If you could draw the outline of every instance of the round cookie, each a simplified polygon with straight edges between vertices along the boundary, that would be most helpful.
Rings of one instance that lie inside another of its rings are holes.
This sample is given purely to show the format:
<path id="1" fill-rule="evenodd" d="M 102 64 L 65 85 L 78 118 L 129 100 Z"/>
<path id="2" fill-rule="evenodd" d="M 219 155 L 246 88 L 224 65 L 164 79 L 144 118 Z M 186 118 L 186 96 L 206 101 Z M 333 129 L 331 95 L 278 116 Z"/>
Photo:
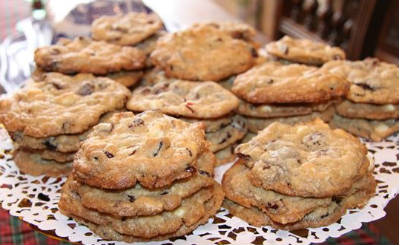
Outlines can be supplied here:
<path id="1" fill-rule="evenodd" d="M 68 175 L 72 169 L 72 162 L 63 163 L 57 162 L 53 160 L 46 160 L 41 158 L 39 154 L 28 152 L 21 150 L 16 150 L 13 155 L 13 159 L 15 163 L 21 171 L 27 174 L 35 176 L 44 175 L 53 177 L 64 176 Z"/>
<path id="2" fill-rule="evenodd" d="M 238 105 L 239 101 L 233 94 L 219 85 L 213 82 L 200 82 L 202 83 L 179 80 L 171 82 L 158 82 L 153 85 L 148 86 L 144 85 L 140 86 L 134 90 L 131 97 L 126 106 L 130 110 L 134 111 L 157 110 L 170 115 L 180 116 L 203 119 L 216 118 L 226 115 L 235 109 Z"/>
<path id="3" fill-rule="evenodd" d="M 222 186 L 227 198 L 239 204 L 248 208 L 255 207 L 259 209 L 264 213 L 274 222 L 281 224 L 288 224 L 296 222 L 304 218 L 304 216 L 318 208 L 328 206 L 331 202 L 331 198 L 307 198 L 283 195 L 277 192 L 265 190 L 262 188 L 253 186 L 248 177 L 250 170 L 239 160 L 223 175 Z"/>
<path id="4" fill-rule="evenodd" d="M 195 172 L 196 166 L 196 159 L 208 144 L 205 138 L 203 124 L 190 124 L 154 111 L 147 111 L 134 116 L 131 112 L 116 113 L 105 123 L 100 123 L 94 127 L 88 137 L 82 144 L 75 157 L 73 176 L 80 182 L 95 187 L 107 189 L 125 189 L 140 183 L 144 188 L 153 189 L 168 186 L 174 181 L 192 176 Z"/>
<path id="5" fill-rule="evenodd" d="M 137 184 L 132 188 L 119 191 L 109 191 L 95 188 L 81 184 L 75 180 L 70 180 L 70 186 L 71 190 L 77 192 L 81 198 L 81 202 L 84 207 L 98 211 L 98 212 L 110 214 L 116 217 L 150 216 L 158 214 L 165 211 L 172 211 L 179 207 L 184 199 L 189 197 L 203 188 L 209 187 L 214 184 L 213 175 L 215 160 L 215 156 L 209 151 L 201 154 L 197 161 L 198 168 L 194 176 L 184 180 L 176 182 L 171 186 L 154 190 L 148 190 Z"/>
<path id="6" fill-rule="evenodd" d="M 177 235 L 184 235 L 195 229 L 199 225 L 205 223 L 210 217 L 216 213 L 222 203 L 224 194 L 220 186 L 216 182 L 212 187 L 203 189 L 191 196 L 183 200 L 182 205 L 178 208 L 172 211 L 166 211 L 154 216 L 145 216 L 121 219 L 116 218 L 112 216 L 94 211 L 86 208 L 82 206 L 79 196 L 69 189 L 69 181 L 63 187 L 61 198 L 59 202 L 59 208 L 62 213 L 68 216 L 82 220 L 82 219 L 97 226 L 106 227 L 111 231 L 125 235 L 138 240 L 144 240 L 166 238 L 173 237 Z M 103 236 L 104 232 L 97 235 Z"/>
<path id="7" fill-rule="evenodd" d="M 385 104 L 381 105 L 377 104 L 355 103 L 348 100 L 344 100 L 344 101 L 335 105 L 336 113 L 344 117 L 351 118 L 357 118 L 366 119 L 381 120 L 394 118 L 395 119 L 399 117 L 399 106 L 396 104 Z"/>
<path id="8" fill-rule="evenodd" d="M 346 96 L 347 99 L 357 103 L 384 104 L 398 104 L 399 92 L 399 70 L 397 66 L 389 63 L 382 62 L 375 58 L 367 58 L 361 61 L 332 61 L 325 64 L 322 68 L 323 71 L 328 72 L 327 71 L 347 79 L 351 84 L 349 91 Z"/>
<path id="9" fill-rule="evenodd" d="M 95 77 L 90 74 L 79 74 L 75 76 L 68 76 L 57 73 L 47 73 L 43 81 L 30 82 L 25 85 L 25 87 L 17 91 L 14 95 L 0 101 L 0 120 L 9 132 L 19 132 L 25 135 L 40 138 L 63 134 L 76 134 L 84 132 L 91 126 L 95 124 L 99 121 L 101 115 L 107 112 L 122 108 L 130 95 L 130 91 L 126 88 L 110 79 L 101 77 Z"/>
<path id="10" fill-rule="evenodd" d="M 246 118 L 249 131 L 253 133 L 257 133 L 258 131 L 262 130 L 267 127 L 271 124 L 275 122 L 278 122 L 286 124 L 293 125 L 297 123 L 301 123 L 311 121 L 317 118 L 319 118 L 325 122 L 328 122 L 333 118 L 335 111 L 333 107 L 329 107 L 326 111 L 320 112 L 314 112 L 310 114 L 306 115 L 298 116 L 287 117 L 271 118 L 258 118 L 248 117 Z"/>
<path id="11" fill-rule="evenodd" d="M 200 122 L 204 123 L 205 127 L 206 138 L 210 143 L 210 151 L 214 152 L 218 151 L 236 142 L 244 137 L 247 132 L 247 123 L 245 119 L 239 115 L 228 116 L 212 120 L 204 120 L 182 119 L 189 122 Z"/>
<path id="12" fill-rule="evenodd" d="M 284 37 L 277 41 L 270 43 L 266 45 L 266 49 L 268 53 L 278 57 L 284 59 L 294 62 L 302 63 L 312 65 L 321 65 L 329 61 L 334 60 L 345 60 L 345 54 L 343 50 L 337 47 L 332 47 L 326 44 L 305 39 L 295 39 L 288 36 L 284 36 Z"/>
<path id="13" fill-rule="evenodd" d="M 254 104 L 248 103 L 242 100 L 241 99 L 239 105 L 236 111 L 238 114 L 245 115 L 251 117 L 267 118 L 282 117 L 297 116 L 310 114 L 313 112 L 321 112 L 327 110 L 328 107 L 333 104 L 333 101 L 329 101 L 320 103 L 308 103 L 289 104 L 291 103 L 285 104 Z"/>
<path id="14" fill-rule="evenodd" d="M 93 21 L 91 30 L 93 39 L 98 40 L 104 41 L 115 44 L 120 45 L 128 45 L 130 46 L 138 43 L 144 40 L 152 35 L 162 28 L 162 23 L 158 16 L 154 14 L 140 13 L 136 13 L 132 12 L 124 15 L 110 16 L 103 16 Z"/>
<path id="15" fill-rule="evenodd" d="M 146 58 L 143 52 L 135 48 L 126 46 L 120 46 L 104 42 L 105 41 L 93 41 L 88 38 L 80 37 L 73 40 L 62 39 L 55 45 L 53 45 L 36 49 L 34 56 L 34 59 L 37 66 L 44 71 L 49 72 L 59 72 L 67 74 L 84 73 L 92 73 L 98 75 L 104 75 L 113 72 L 136 70 L 144 67 L 145 60 Z"/>
<path id="16" fill-rule="evenodd" d="M 251 169 L 249 176 L 255 185 L 287 195 L 309 197 L 326 197 L 346 193 L 351 187 L 353 182 L 362 176 L 368 168 L 368 162 L 366 157 L 367 149 L 358 139 L 342 130 L 338 129 L 334 130 L 329 128 L 330 127 L 318 118 L 311 122 L 297 124 L 293 126 L 276 122 L 270 125 L 247 143 L 239 145 L 235 150 L 236 155 L 245 160 L 245 165 Z"/>
<path id="17" fill-rule="evenodd" d="M 278 62 L 266 62 L 251 69 L 244 73 L 237 76 L 233 85 L 232 90 L 236 95 L 250 103 L 259 104 L 286 103 L 314 103 L 321 102 L 337 98 L 347 93 L 350 84 L 344 79 L 328 73 L 324 72 L 317 68 L 308 66 L 295 64 L 289 65 L 284 65 Z"/>
<path id="18" fill-rule="evenodd" d="M 316 208 L 316 209 L 304 216 L 303 220 L 289 224 L 282 224 L 274 221 L 265 213 L 255 207 L 248 207 L 242 206 L 226 198 L 223 203 L 223 207 L 228 209 L 230 213 L 244 220 L 250 224 L 256 226 L 263 226 L 268 225 L 278 229 L 291 230 L 295 230 L 313 227 L 317 227 L 326 226 L 339 220 L 342 215 L 344 215 L 347 209 L 356 208 L 362 208 L 375 193 L 376 183 L 372 174 L 369 173 L 358 181 L 354 183 L 353 187 L 347 195 L 339 198 L 338 197 L 332 198 L 332 202 L 328 206 Z"/>
<path id="19" fill-rule="evenodd" d="M 185 30 L 169 34 L 161 38 L 158 42 L 156 48 L 151 55 L 152 62 L 163 69 L 168 77 L 173 77 L 187 80 L 218 81 L 225 78 L 245 71 L 253 65 L 255 57 L 257 53 L 253 47 L 248 43 L 244 41 L 232 38 L 228 33 L 224 31 L 209 25 L 195 25 Z"/>
<path id="20" fill-rule="evenodd" d="M 398 131 L 399 129 L 398 119 L 376 120 L 356 119 L 343 117 L 335 114 L 333 118 L 330 122 L 330 126 L 337 128 L 341 128 L 355 135 L 370 139 L 376 142 L 381 141 L 387 137 Z"/>

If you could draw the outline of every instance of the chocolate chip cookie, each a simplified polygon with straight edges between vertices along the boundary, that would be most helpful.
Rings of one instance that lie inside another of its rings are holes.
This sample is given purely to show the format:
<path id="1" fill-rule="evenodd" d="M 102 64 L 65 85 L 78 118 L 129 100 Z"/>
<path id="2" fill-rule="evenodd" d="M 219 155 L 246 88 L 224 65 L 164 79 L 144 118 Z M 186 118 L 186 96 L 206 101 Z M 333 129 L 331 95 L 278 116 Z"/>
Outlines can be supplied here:
<path id="1" fill-rule="evenodd" d="M 312 65 L 321 65 L 329 61 L 334 60 L 345 60 L 345 54 L 343 50 L 337 47 L 332 47 L 326 44 L 319 42 L 309 40 L 305 39 L 295 39 L 288 36 L 284 36 L 284 37 L 277 41 L 270 43 L 266 45 L 266 49 L 269 54 L 294 62 L 302 63 Z"/>
<path id="2" fill-rule="evenodd" d="M 236 155 L 243 159 L 247 167 L 251 169 L 250 174 L 253 184 L 260 186 L 267 190 L 272 190 L 287 195 L 309 197 L 324 197 L 343 194 L 351 188 L 353 182 L 365 174 L 369 166 L 366 148 L 358 139 L 342 130 L 338 129 L 333 130 L 321 120 L 317 119 L 311 122 L 297 124 L 293 126 L 276 122 L 267 127 L 247 143 L 239 145 L 235 150 Z"/>
<path id="3" fill-rule="evenodd" d="M 146 58 L 143 52 L 136 48 L 125 46 L 120 46 L 104 42 L 105 41 L 93 41 L 88 38 L 80 37 L 72 40 L 63 39 L 54 45 L 38 48 L 35 52 L 34 57 L 37 67 L 47 72 L 59 72 L 67 74 L 84 73 L 91 73 L 99 75 L 104 75 L 113 72 L 137 70 L 144 67 Z"/>
<path id="4" fill-rule="evenodd" d="M 70 186 L 71 190 L 77 192 L 81 199 L 82 205 L 87 208 L 95 210 L 102 213 L 107 213 L 118 217 L 149 216 L 158 214 L 165 211 L 172 211 L 179 207 L 184 199 L 198 192 L 200 189 L 209 187 L 214 184 L 213 175 L 215 162 L 215 158 L 209 150 L 208 152 L 202 153 L 197 161 L 198 168 L 194 176 L 175 183 L 169 187 L 152 190 L 148 190 L 137 184 L 132 188 L 127 189 L 120 191 L 109 191 L 95 188 L 82 184 L 75 180 L 71 180 Z"/>
<path id="5" fill-rule="evenodd" d="M 267 62 L 257 66 L 242 74 L 238 75 L 233 84 L 232 90 L 236 95 L 250 103 L 260 104 L 283 103 L 315 103 L 334 99 L 346 94 L 350 84 L 344 79 L 328 73 L 324 72 L 317 68 L 308 66 L 295 64 L 291 65 L 283 65 L 278 62 Z"/>
<path id="6" fill-rule="evenodd" d="M 306 122 L 311 121 L 317 118 L 319 118 L 325 122 L 329 122 L 333 117 L 335 112 L 333 107 L 329 107 L 326 111 L 320 112 L 314 112 L 310 114 L 306 115 L 298 116 L 285 117 L 273 118 L 260 118 L 248 117 L 246 118 L 249 131 L 253 133 L 257 133 L 258 131 L 262 130 L 267 127 L 271 124 L 275 122 L 278 122 L 291 125 L 302 122 Z"/>
<path id="7" fill-rule="evenodd" d="M 59 162 L 52 160 L 46 160 L 42 158 L 39 154 L 26 151 L 22 150 L 16 150 L 13 155 L 13 159 L 15 163 L 21 171 L 27 174 L 35 176 L 44 175 L 54 177 L 62 176 L 67 175 L 71 172 L 72 168 L 72 163 L 70 162 L 62 163 L 64 162 Z"/>
<path id="8" fill-rule="evenodd" d="M 234 110 L 238 105 L 239 101 L 233 94 L 214 82 L 200 82 L 202 83 L 179 80 L 171 82 L 159 82 L 149 86 L 144 85 L 140 86 L 133 91 L 131 98 L 127 104 L 127 109 L 134 111 L 157 110 L 170 115 L 181 116 L 203 119 L 206 118 L 217 118 L 225 115 Z"/>
<path id="9" fill-rule="evenodd" d="M 396 104 L 381 104 L 383 105 L 378 104 L 356 103 L 352 102 L 349 100 L 345 100 L 342 102 L 337 104 L 335 107 L 337 114 L 338 114 L 344 117 L 350 118 L 354 118 L 369 119 L 376 120 L 395 119 L 399 117 L 399 106 Z"/>
<path id="10" fill-rule="evenodd" d="M 92 24 L 91 30 L 93 39 L 98 40 L 104 41 L 115 44 L 120 45 L 133 45 L 138 43 L 144 40 L 152 35 L 162 28 L 162 23 L 159 17 L 153 13 L 153 14 L 131 12 L 127 14 L 123 15 L 111 16 L 103 16 L 95 20 Z"/>
<path id="11" fill-rule="evenodd" d="M 398 104 L 399 92 L 399 70 L 397 66 L 388 63 L 382 62 L 375 58 L 367 58 L 361 61 L 332 61 L 325 64 L 322 68 L 322 70 L 330 72 L 338 76 L 340 76 L 348 80 L 351 84 L 349 91 L 346 96 L 348 100 L 358 103 L 385 104 Z"/>
<path id="12" fill-rule="evenodd" d="M 398 131 L 399 130 L 398 119 L 376 120 L 359 119 L 349 118 L 343 117 L 335 114 L 330 124 L 332 127 L 341 128 L 355 135 L 370 139 L 377 142 L 380 141 Z"/>
<path id="13" fill-rule="evenodd" d="M 84 132 L 91 126 L 97 123 L 101 115 L 107 112 L 122 108 L 130 95 L 130 91 L 122 85 L 117 83 L 110 79 L 101 77 L 95 77 L 90 74 L 79 74 L 75 76 L 68 76 L 57 73 L 47 73 L 43 81 L 30 82 L 25 85 L 25 87 L 17 91 L 14 95 L 0 101 L 0 120 L 9 132 L 19 132 L 24 135 L 39 138 L 48 137 L 63 134 L 76 134 Z"/>
<path id="14" fill-rule="evenodd" d="M 257 55 L 257 53 L 253 46 L 246 42 L 238 39 L 232 38 L 230 34 L 211 25 L 195 25 L 185 30 L 169 34 L 161 38 L 158 42 L 156 48 L 151 55 L 152 62 L 163 69 L 168 77 L 173 77 L 188 80 L 217 81 L 245 71 L 252 66 Z"/>
<path id="15" fill-rule="evenodd" d="M 285 117 L 305 115 L 310 114 L 313 112 L 321 112 L 327 110 L 328 107 L 334 103 L 334 101 L 330 101 L 318 103 L 301 103 L 293 104 L 289 103 L 285 104 L 254 104 L 248 103 L 242 100 L 241 99 L 239 105 L 237 109 L 237 113 L 251 117 L 266 118 Z"/>
<path id="16" fill-rule="evenodd" d="M 132 187 L 139 182 L 144 188 L 153 189 L 168 186 L 174 181 L 192 176 L 196 171 L 195 160 L 208 144 L 205 138 L 203 125 L 195 123 L 190 124 L 178 119 L 173 118 L 154 111 L 147 111 L 134 116 L 132 112 L 115 113 L 108 122 L 96 125 L 88 137 L 81 145 L 75 157 L 73 175 L 80 182 L 95 187 L 107 189 L 123 189 Z"/>

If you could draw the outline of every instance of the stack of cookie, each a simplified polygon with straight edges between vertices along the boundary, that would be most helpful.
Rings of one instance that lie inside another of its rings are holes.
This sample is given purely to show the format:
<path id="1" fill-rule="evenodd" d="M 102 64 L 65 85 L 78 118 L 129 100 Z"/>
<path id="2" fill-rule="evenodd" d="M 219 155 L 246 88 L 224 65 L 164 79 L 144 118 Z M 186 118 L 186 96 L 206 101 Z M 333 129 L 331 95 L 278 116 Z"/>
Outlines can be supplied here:
<path id="1" fill-rule="evenodd" d="M 140 112 L 148 110 L 157 110 L 169 115 L 175 116 L 192 123 L 197 122 L 201 122 L 205 125 L 206 139 L 211 143 L 210 150 L 218 154 L 218 163 L 222 164 L 231 159 L 232 153 L 228 156 L 224 153 L 217 153 L 221 150 L 230 151 L 232 145 L 239 140 L 244 137 L 247 131 L 246 121 L 241 116 L 232 114 L 232 112 L 238 105 L 238 100 L 233 94 L 214 82 L 195 82 L 176 79 L 164 79 L 158 80 L 154 73 L 152 77 L 145 80 L 133 92 L 131 98 L 126 105 L 128 109 L 136 112 Z"/>
<path id="2" fill-rule="evenodd" d="M 308 121 L 318 117 L 328 122 L 332 117 L 334 113 L 332 105 L 336 99 L 346 94 L 349 86 L 346 80 L 326 72 L 322 72 L 320 68 L 297 64 L 292 64 L 286 65 L 279 62 L 269 61 L 254 67 L 246 72 L 237 76 L 233 83 L 232 90 L 236 95 L 242 99 L 237 110 L 238 113 L 247 117 L 249 131 L 256 133 L 276 121 L 291 124 Z"/>
<path id="3" fill-rule="evenodd" d="M 280 40 L 267 44 L 265 48 L 267 52 L 271 57 L 276 59 L 276 60 L 286 64 L 297 63 L 316 66 L 320 66 L 327 62 L 334 60 L 345 60 L 345 52 L 341 49 L 337 47 L 333 47 L 326 44 L 305 39 L 295 39 L 288 36 L 283 36 Z"/>
<path id="4" fill-rule="evenodd" d="M 149 14 L 145 13 L 133 13 L 133 12 L 125 15 L 111 16 L 103 16 L 95 20 L 92 24 L 92 36 L 94 40 L 103 41 L 117 45 L 124 46 L 133 46 L 143 52 L 146 57 L 145 66 L 151 68 L 152 64 L 149 57 L 151 53 L 155 48 L 158 39 L 166 33 L 162 30 L 163 24 L 159 17 L 153 13 Z"/>
<path id="5" fill-rule="evenodd" d="M 347 79 L 351 84 L 350 89 L 346 96 L 345 100 L 336 106 L 336 114 L 331 122 L 332 126 L 342 128 L 358 136 L 364 137 L 376 141 L 380 141 L 398 130 L 398 125 L 399 109 L 398 104 L 399 92 L 399 85 L 398 81 L 399 75 L 399 71 L 397 66 L 380 61 L 374 58 L 368 58 L 362 61 L 332 61 L 325 64 L 322 69 Z"/>
<path id="6" fill-rule="evenodd" d="M 78 150 L 80 142 L 85 138 L 90 127 L 98 123 L 101 116 L 108 112 L 123 108 L 130 95 L 130 91 L 123 86 L 108 78 L 101 78 L 88 74 L 79 74 L 75 76 L 68 76 L 57 73 L 46 73 L 41 81 L 30 81 L 20 90 L 13 95 L 0 101 L 0 121 L 5 127 L 17 145 L 14 154 L 14 160 L 21 171 L 33 175 L 40 175 L 44 174 L 50 176 L 67 175 L 70 171 L 74 153 Z"/>
<path id="7" fill-rule="evenodd" d="M 340 129 L 333 130 L 321 120 L 317 119 L 311 122 L 299 124 L 292 126 L 286 124 L 274 123 L 262 131 L 247 143 L 239 145 L 235 151 L 239 159 L 224 175 L 222 184 L 227 198 L 223 205 L 233 214 L 256 226 L 269 225 L 279 229 L 293 230 L 311 227 L 318 227 L 330 224 L 338 220 L 348 209 L 365 206 L 370 197 L 374 196 L 376 184 L 372 174 L 373 164 L 369 163 L 365 146 L 356 138 Z"/>
<path id="8" fill-rule="evenodd" d="M 120 240 L 128 242 L 155 240 L 162 240 L 172 237 L 181 236 L 190 232 L 213 216 L 220 207 L 224 197 L 222 189 L 213 179 L 213 171 L 216 158 L 208 148 L 208 143 L 204 138 L 204 130 L 201 124 L 192 124 L 152 111 L 147 111 L 134 116 L 131 112 L 116 113 L 108 120 L 95 126 L 89 135 L 87 140 L 83 142 L 74 160 L 73 173 L 63 187 L 59 207 L 61 212 L 86 225 L 101 237 L 110 240 Z"/>

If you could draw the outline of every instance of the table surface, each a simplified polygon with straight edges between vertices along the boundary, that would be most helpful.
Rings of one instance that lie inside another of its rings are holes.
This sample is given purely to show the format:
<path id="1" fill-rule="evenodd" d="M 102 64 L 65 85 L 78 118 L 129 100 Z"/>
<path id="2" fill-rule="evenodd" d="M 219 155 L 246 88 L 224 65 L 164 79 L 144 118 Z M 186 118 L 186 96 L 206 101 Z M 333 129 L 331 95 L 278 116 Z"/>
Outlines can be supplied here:
<path id="1" fill-rule="evenodd" d="M 324 244 L 399 244 L 399 199 L 397 195 L 396 198 L 392 199 L 385 209 L 387 214 L 384 218 L 370 223 L 364 224 L 359 230 L 353 231 L 339 238 L 330 238 Z M 210 0 L 195 0 L 190 2 L 191 7 L 188 9 L 188 1 L 184 0 L 172 0 L 168 1 L 168 10 L 160 0 L 145 0 L 145 2 L 165 12 L 159 14 L 163 17 L 171 19 L 171 25 L 176 25 L 176 23 L 186 23 L 182 26 L 186 26 L 196 21 L 205 20 L 218 20 L 235 18 L 230 16 Z M 26 245 L 35 244 L 71 244 L 51 238 L 39 232 L 32 226 L 16 217 L 10 216 L 8 212 L 0 207 L 0 244 L 22 244 Z M 29 3 L 25 0 L 0 0 L 0 40 L 2 40 L 7 36 L 15 33 L 14 27 L 17 21 L 30 15 L 30 8 Z"/>

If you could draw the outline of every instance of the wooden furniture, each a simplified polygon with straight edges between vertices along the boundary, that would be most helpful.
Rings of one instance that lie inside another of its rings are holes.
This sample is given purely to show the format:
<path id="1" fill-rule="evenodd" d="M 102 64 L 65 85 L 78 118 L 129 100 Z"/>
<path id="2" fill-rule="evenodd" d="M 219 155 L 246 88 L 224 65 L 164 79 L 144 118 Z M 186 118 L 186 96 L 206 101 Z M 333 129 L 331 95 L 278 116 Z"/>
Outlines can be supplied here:
<path id="1" fill-rule="evenodd" d="M 398 31 L 397 33 L 397 53 L 393 48 L 389 48 L 386 41 L 387 32 L 393 31 L 393 28 L 388 28 L 389 25 L 393 25 L 393 21 L 397 23 L 397 30 L 398 30 L 398 0 L 387 0 L 383 1 L 375 0 L 264 0 L 260 21 L 260 27 L 269 40 L 275 40 L 279 38 L 283 35 L 289 35 L 298 38 L 305 38 L 317 41 L 323 41 L 333 45 L 342 47 L 346 52 L 348 59 L 361 59 L 368 56 L 388 57 L 388 54 L 394 54 L 390 58 L 392 62 L 397 63 L 398 58 L 397 54 L 398 50 Z M 380 18 L 383 14 L 385 21 Z M 389 9 L 389 5 L 397 5 L 393 6 Z M 381 35 L 377 34 L 381 29 Z M 389 58 L 382 58 L 388 60 Z"/>

